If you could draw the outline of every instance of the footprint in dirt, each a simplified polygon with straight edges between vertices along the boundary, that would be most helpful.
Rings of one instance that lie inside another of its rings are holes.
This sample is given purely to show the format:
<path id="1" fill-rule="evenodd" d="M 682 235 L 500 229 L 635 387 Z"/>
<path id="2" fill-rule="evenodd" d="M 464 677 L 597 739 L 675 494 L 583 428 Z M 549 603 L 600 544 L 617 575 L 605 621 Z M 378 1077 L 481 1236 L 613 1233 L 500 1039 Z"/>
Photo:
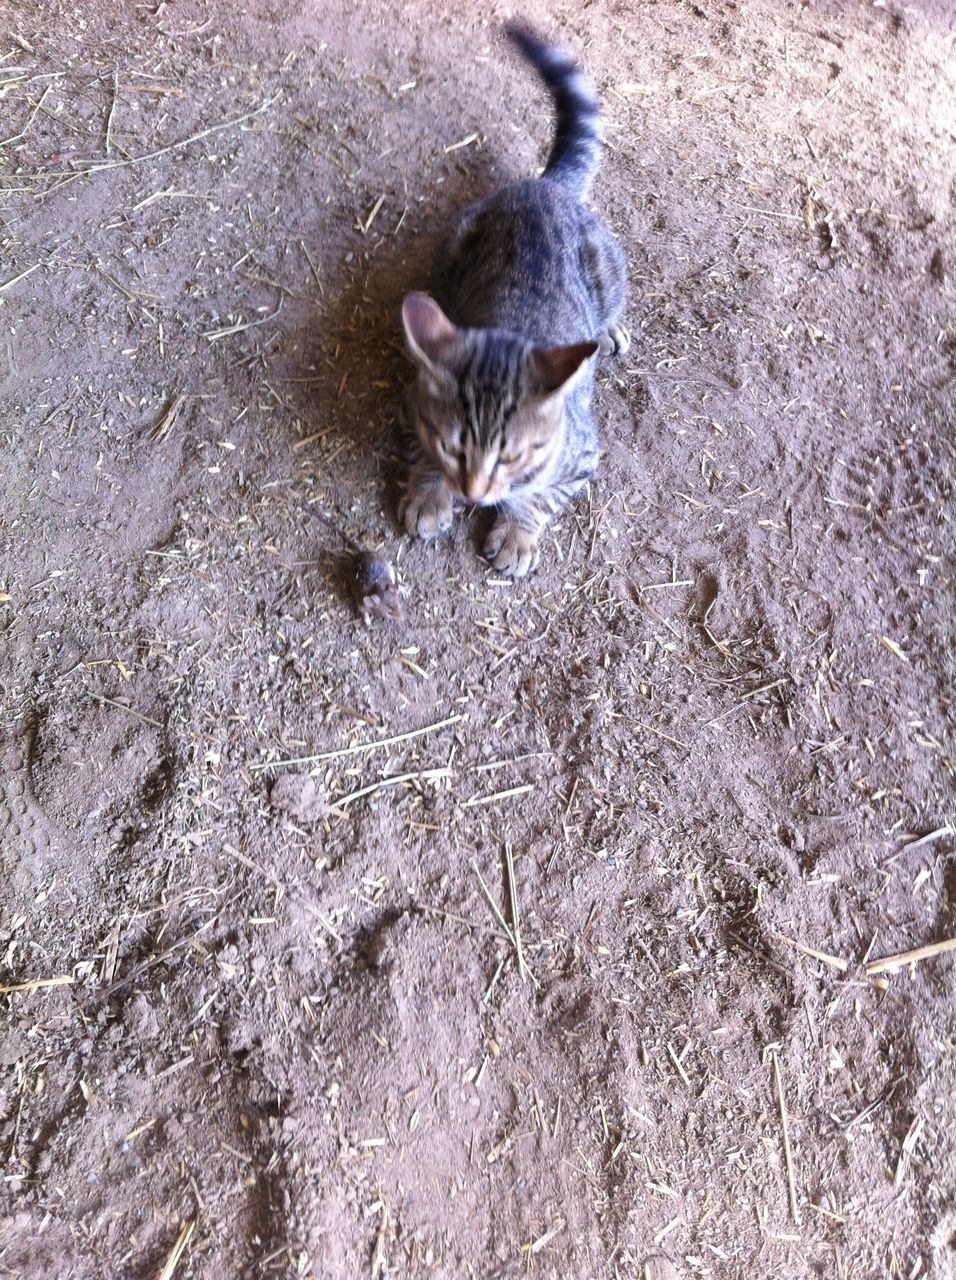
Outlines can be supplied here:
<path id="1" fill-rule="evenodd" d="M 828 474 L 826 499 L 833 509 L 831 514 L 839 522 L 837 527 L 850 533 L 858 527 L 878 529 L 882 541 L 898 551 L 907 552 L 913 548 L 907 518 L 924 511 L 940 501 L 938 482 L 939 473 L 932 455 L 924 446 L 882 439 L 838 460 Z"/>
<path id="2" fill-rule="evenodd" d="M 110 716 L 93 707 L 86 713 L 44 717 L 33 713 L 0 727 L 0 889 L 6 889 L 5 907 L 24 911 L 42 908 L 43 914 L 60 919 L 69 916 L 107 870 L 115 875 L 134 858 L 138 845 L 151 829 L 149 825 L 174 792 L 175 764 L 162 726 L 131 724 L 129 718 Z"/>
<path id="3" fill-rule="evenodd" d="M 36 721 L 29 720 L 5 726 L 0 732 L 0 866 L 4 882 L 20 897 L 32 896 L 36 900 L 51 886 L 53 879 L 68 863 L 68 846 L 62 832 L 50 820 L 38 802 L 32 782 L 32 761 L 36 732 Z"/>

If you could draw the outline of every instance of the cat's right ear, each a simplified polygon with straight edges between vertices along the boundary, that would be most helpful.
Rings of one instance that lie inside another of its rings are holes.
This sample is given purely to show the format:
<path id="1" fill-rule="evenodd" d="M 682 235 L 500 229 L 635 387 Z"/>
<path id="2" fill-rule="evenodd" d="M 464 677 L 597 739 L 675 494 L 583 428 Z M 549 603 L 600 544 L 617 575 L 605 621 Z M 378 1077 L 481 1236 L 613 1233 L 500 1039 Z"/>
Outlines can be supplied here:
<path id="1" fill-rule="evenodd" d="M 445 315 L 435 301 L 424 293 L 413 293 L 406 296 L 402 305 L 402 320 L 408 346 L 412 358 L 434 376 L 440 379 L 443 368 L 447 368 L 449 357 L 458 349 L 461 339 L 460 331 Z"/>
<path id="2" fill-rule="evenodd" d="M 540 393 L 546 396 L 551 396 L 563 388 L 568 389 L 572 381 L 584 365 L 586 361 L 596 354 L 600 345 L 595 342 L 586 342 L 568 346 L 552 348 L 536 348 L 532 356 L 532 361 L 535 377 Z"/>

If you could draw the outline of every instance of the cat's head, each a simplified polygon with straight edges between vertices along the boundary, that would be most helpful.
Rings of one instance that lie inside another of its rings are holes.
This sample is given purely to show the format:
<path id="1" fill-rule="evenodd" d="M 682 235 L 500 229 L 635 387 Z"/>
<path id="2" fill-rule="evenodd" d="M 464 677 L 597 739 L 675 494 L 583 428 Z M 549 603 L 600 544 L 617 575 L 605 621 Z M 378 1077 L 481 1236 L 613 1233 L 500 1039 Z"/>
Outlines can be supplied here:
<path id="1" fill-rule="evenodd" d="M 595 341 L 554 348 L 536 347 L 513 334 L 493 329 L 462 329 L 453 324 L 429 296 L 415 293 L 403 299 L 402 317 L 410 354 L 419 368 L 414 424 L 424 452 L 445 475 L 453 492 L 465 501 L 488 506 L 502 501 L 515 489 L 534 488 L 538 481 L 544 484 L 562 440 L 564 398 L 599 347 Z"/>

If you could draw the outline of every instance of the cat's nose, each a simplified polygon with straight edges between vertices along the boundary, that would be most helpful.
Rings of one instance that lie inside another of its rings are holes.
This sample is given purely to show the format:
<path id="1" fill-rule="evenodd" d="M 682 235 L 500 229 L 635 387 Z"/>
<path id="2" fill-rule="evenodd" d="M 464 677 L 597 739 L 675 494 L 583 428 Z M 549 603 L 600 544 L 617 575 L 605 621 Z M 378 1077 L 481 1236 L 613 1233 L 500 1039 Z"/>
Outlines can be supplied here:
<path id="1" fill-rule="evenodd" d="M 467 477 L 465 481 L 465 495 L 468 501 L 474 503 L 480 503 L 488 494 L 491 482 L 489 477 L 482 475 L 473 475 Z"/>

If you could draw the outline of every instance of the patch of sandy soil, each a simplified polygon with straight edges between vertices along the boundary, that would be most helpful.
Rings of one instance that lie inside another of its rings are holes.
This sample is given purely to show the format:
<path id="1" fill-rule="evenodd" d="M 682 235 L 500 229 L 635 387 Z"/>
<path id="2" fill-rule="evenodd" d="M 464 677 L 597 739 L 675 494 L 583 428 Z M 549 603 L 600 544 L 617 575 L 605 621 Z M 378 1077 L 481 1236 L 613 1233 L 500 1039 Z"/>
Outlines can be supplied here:
<path id="1" fill-rule="evenodd" d="M 546 97 L 499 37 L 505 5 L 305 3 L 6 4 L 2 24 L 2 574 L 1 1275 L 66 1280 L 124 1277 L 806 1277 L 945 1276 L 953 1260 L 954 955 L 939 953 L 895 969 L 873 962 L 956 935 L 952 769 L 952 397 L 956 375 L 956 18 L 947 2 L 778 4 L 772 0 L 528 5 L 525 17 L 578 53 L 602 90 L 610 144 L 594 197 L 630 259 L 632 353 L 600 372 L 601 473 L 552 531 L 538 575 L 518 586 L 494 579 L 477 555 L 482 518 L 463 519 L 441 545 L 412 545 L 398 530 L 394 414 L 408 375 L 396 321 L 402 292 L 427 285 L 429 257 L 452 209 L 541 164 L 552 130 Z M 394 560 L 405 590 L 406 626 L 364 625 L 354 615 L 341 548 L 316 511 Z"/>

